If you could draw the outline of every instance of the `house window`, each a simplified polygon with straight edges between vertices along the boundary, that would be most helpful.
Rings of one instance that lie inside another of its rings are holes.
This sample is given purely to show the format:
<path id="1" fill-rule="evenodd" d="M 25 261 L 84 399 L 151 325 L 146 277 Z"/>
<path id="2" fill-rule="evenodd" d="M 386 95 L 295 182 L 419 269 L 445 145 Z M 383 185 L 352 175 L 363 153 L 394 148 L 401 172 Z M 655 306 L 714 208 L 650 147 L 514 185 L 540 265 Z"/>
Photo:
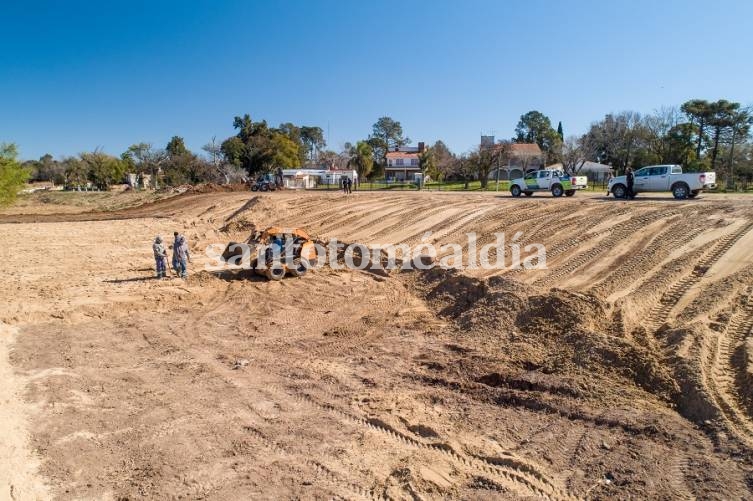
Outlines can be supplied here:
<path id="1" fill-rule="evenodd" d="M 417 166 L 418 164 L 418 159 L 411 159 L 411 166 Z"/>
<path id="2" fill-rule="evenodd" d="M 399 158 L 395 160 L 395 165 L 398 166 L 402 166 L 404 165 L 403 160 L 402 158 Z"/>

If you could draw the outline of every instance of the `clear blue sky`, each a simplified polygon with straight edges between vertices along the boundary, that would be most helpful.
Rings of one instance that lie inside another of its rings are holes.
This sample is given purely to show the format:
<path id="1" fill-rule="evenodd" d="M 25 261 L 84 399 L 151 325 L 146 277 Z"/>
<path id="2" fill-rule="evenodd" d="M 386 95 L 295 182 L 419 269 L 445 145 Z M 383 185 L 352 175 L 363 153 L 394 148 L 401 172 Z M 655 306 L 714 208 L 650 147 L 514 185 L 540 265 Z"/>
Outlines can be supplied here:
<path id="1" fill-rule="evenodd" d="M 195 152 L 215 134 L 220 140 L 232 134 L 232 117 L 246 112 L 275 126 L 284 121 L 323 127 L 332 149 L 367 136 L 376 118 L 387 114 L 401 122 L 407 135 L 415 142 L 442 139 L 455 151 L 464 152 L 477 143 L 481 131 L 509 139 L 520 115 L 536 108 L 564 125 L 566 135 L 580 133 L 607 112 L 628 109 L 646 112 L 695 97 L 753 102 L 753 2 L 748 0 L 554 1 L 413 1 L 365 2 L 351 1 L 83 2 L 16 2 L 0 0 L 0 142 L 16 142 L 25 160 L 48 152 L 57 157 L 100 147 L 117 155 L 134 142 L 147 141 L 163 147 L 172 135 L 181 135 Z"/>

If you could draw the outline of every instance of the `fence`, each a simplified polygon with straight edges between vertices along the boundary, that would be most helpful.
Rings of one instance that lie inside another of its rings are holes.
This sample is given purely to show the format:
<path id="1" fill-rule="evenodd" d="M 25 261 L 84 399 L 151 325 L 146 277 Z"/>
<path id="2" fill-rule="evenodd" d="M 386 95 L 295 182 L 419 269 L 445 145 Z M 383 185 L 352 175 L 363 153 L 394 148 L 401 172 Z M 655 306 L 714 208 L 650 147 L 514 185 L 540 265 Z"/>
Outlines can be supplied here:
<path id="1" fill-rule="evenodd" d="M 508 192 L 510 188 L 510 182 L 500 180 L 498 184 L 496 180 L 490 179 L 485 188 L 481 188 L 481 182 L 477 180 L 461 181 L 435 181 L 424 183 L 420 188 L 423 191 L 484 191 L 491 192 L 498 191 L 503 192 Z M 419 190 L 419 185 L 414 182 L 392 181 L 383 178 L 357 183 L 352 186 L 353 191 L 381 191 L 385 190 L 408 191 L 414 191 Z M 606 191 L 607 180 L 603 179 L 594 181 L 589 176 L 589 190 L 598 191 Z M 319 183 L 313 189 L 315 190 L 336 191 L 343 189 L 339 184 L 327 184 Z"/>

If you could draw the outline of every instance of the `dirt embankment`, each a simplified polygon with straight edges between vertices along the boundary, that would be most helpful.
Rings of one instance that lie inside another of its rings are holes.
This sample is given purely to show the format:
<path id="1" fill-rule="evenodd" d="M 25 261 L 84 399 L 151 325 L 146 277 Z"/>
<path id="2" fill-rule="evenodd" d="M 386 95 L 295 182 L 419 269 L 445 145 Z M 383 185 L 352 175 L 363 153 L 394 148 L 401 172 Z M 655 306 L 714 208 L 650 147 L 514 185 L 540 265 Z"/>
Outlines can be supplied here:
<path id="1" fill-rule="evenodd" d="M 0 394 L 11 403 L 0 411 L 3 427 L 28 425 L 28 443 L 15 442 L 39 462 L 37 472 L 56 499 L 227 498 L 468 498 L 748 498 L 753 470 L 750 382 L 751 257 L 740 250 L 749 243 L 751 209 L 734 200 L 612 202 L 598 199 L 512 200 L 486 195 L 407 194 L 296 194 L 203 193 L 182 195 L 90 220 L 84 215 L 48 216 L 58 224 L 0 224 L 5 248 L 0 320 L 18 330 L 9 358 L 17 388 Z M 465 233 L 475 232 L 481 246 L 494 240 L 496 232 L 523 232 L 521 243 L 544 242 L 548 252 L 548 269 L 528 273 L 510 269 L 376 273 L 326 269 L 275 284 L 238 271 L 202 272 L 207 244 L 243 239 L 251 229 L 271 225 L 300 226 L 321 237 L 368 243 L 420 242 L 457 243 L 469 254 Z M 155 234 L 184 231 L 192 245 L 194 259 L 189 280 L 152 280 L 151 242 Z M 34 475 L 33 459 L 15 453 L 14 475 Z M 27 261 L 41 248 L 45 259 Z"/>

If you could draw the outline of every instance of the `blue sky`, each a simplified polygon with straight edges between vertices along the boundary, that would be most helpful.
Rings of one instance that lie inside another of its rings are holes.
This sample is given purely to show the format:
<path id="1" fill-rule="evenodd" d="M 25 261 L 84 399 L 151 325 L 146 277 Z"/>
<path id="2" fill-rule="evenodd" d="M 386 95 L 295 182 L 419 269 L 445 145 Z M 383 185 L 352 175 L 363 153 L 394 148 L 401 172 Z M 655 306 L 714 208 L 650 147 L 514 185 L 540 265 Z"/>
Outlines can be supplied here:
<path id="1" fill-rule="evenodd" d="M 47 152 L 57 157 L 100 147 L 117 155 L 134 142 L 147 141 L 162 147 L 173 135 L 181 135 L 195 152 L 215 134 L 220 140 L 232 134 L 232 116 L 246 113 L 275 125 L 285 121 L 322 127 L 329 136 L 329 146 L 337 151 L 344 142 L 366 138 L 377 118 L 386 114 L 400 121 L 413 142 L 443 140 L 455 151 L 463 152 L 477 144 L 481 131 L 509 139 L 520 115 L 536 108 L 564 125 L 566 135 L 579 134 L 607 112 L 629 109 L 646 112 L 697 97 L 753 103 L 753 3 L 748 0 L 705 2 L 695 0 L 577 1 L 413 1 L 359 2 L 351 1 L 83 2 L 0 2 L 0 142 L 16 142 L 23 158 L 36 158 Z"/>

